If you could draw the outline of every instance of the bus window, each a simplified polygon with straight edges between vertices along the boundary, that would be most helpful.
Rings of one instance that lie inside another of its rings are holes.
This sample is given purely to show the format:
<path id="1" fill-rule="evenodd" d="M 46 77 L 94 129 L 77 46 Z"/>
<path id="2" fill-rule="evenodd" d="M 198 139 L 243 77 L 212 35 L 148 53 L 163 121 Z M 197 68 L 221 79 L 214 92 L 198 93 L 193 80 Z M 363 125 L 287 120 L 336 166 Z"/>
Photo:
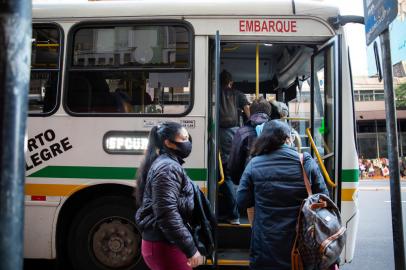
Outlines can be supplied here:
<path id="1" fill-rule="evenodd" d="M 315 56 L 313 62 L 313 113 L 313 137 L 317 148 L 331 177 L 335 177 L 335 166 L 334 162 L 335 140 L 334 120 L 335 100 L 334 55 L 334 45 L 332 46 L 328 46 Z"/>
<path id="2" fill-rule="evenodd" d="M 192 100 L 191 83 L 192 68 L 190 47 L 191 33 L 186 27 L 178 25 L 168 26 L 141 26 L 91 27 L 81 27 L 74 32 L 72 48 L 71 63 L 68 75 L 67 108 L 73 113 L 123 113 L 176 115 L 183 114 L 190 109 Z"/>
<path id="3" fill-rule="evenodd" d="M 59 29 L 53 25 L 34 25 L 32 35 L 31 73 L 29 95 L 29 113 L 34 114 L 38 114 L 49 113 L 56 108 L 57 100 L 57 96 L 58 80 L 60 68 L 60 41 L 61 41 Z"/>

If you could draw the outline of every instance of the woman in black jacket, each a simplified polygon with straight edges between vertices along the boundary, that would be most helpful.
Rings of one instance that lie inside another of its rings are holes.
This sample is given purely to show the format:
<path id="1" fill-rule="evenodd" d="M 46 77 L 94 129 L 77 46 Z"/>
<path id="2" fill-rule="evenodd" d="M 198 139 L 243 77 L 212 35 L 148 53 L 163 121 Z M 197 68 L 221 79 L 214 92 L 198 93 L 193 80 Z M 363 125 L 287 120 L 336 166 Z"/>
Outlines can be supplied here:
<path id="1" fill-rule="evenodd" d="M 252 151 L 253 157 L 247 165 L 241 178 L 240 185 L 237 192 L 237 204 L 243 209 L 255 206 L 254 220 L 252 229 L 250 263 L 250 268 L 257 270 L 291 270 L 291 252 L 296 233 L 295 228 L 300 207 L 303 199 L 307 197 L 299 154 L 291 146 L 290 127 L 283 122 L 276 119 L 266 123 L 260 136 L 254 144 Z M 310 155 L 305 152 L 304 157 L 304 167 L 311 183 L 313 192 L 328 194 L 326 185 L 317 165 Z"/>
<path id="2" fill-rule="evenodd" d="M 187 130 L 178 123 L 170 122 L 152 128 L 150 133 L 148 146 L 144 160 L 137 173 L 137 185 L 136 196 L 138 208 L 136 215 L 136 221 L 142 233 L 142 255 L 147 265 L 153 270 L 169 270 L 174 269 L 189 270 L 203 263 L 205 259 L 196 248 L 193 238 L 185 224 L 190 220 L 194 206 L 193 188 L 192 183 L 182 166 L 183 159 L 190 155 L 192 145 Z"/>

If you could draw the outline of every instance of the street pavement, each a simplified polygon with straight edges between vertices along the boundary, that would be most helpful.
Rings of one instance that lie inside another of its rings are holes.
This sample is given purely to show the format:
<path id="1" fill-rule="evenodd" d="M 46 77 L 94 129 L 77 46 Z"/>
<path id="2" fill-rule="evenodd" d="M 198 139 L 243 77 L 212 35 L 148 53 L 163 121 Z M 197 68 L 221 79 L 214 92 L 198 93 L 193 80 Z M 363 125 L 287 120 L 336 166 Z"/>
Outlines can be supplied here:
<path id="1" fill-rule="evenodd" d="M 362 269 L 375 270 L 385 269 L 387 270 L 394 269 L 394 260 L 392 235 L 391 212 L 390 193 L 388 180 L 378 181 L 380 180 L 361 180 L 359 194 L 359 211 L 360 215 L 355 254 L 352 262 L 343 266 L 341 270 L 364 270 Z M 402 181 L 402 189 L 403 227 L 406 228 L 406 181 Z"/>

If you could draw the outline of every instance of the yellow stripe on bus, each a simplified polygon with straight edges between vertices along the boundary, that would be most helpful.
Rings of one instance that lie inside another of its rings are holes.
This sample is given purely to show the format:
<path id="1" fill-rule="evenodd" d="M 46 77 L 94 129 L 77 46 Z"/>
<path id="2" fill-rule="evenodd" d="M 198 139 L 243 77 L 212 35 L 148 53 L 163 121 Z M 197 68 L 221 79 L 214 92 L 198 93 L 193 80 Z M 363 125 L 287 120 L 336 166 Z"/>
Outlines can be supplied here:
<path id="1" fill-rule="evenodd" d="M 217 262 L 218 265 L 227 266 L 249 266 L 249 260 L 235 260 L 223 259 L 219 259 Z M 206 265 L 213 265 L 213 261 L 212 263 L 211 259 L 208 259 Z"/>
<path id="2" fill-rule="evenodd" d="M 30 196 L 34 195 L 51 196 L 68 196 L 75 192 L 79 190 L 87 187 L 87 185 L 74 185 L 52 184 L 25 184 L 25 194 Z M 358 189 L 342 189 L 342 201 L 354 201 L 354 195 Z M 201 187 L 202 191 L 207 194 L 207 188 Z"/>
<path id="3" fill-rule="evenodd" d="M 25 187 L 25 194 L 30 196 L 34 195 L 43 196 L 68 196 L 77 191 L 86 187 L 88 186 L 86 185 L 73 185 L 53 184 L 26 184 Z"/>
<path id="4" fill-rule="evenodd" d="M 354 194 L 356 193 L 357 189 L 342 189 L 341 200 L 342 201 L 354 201 Z"/>

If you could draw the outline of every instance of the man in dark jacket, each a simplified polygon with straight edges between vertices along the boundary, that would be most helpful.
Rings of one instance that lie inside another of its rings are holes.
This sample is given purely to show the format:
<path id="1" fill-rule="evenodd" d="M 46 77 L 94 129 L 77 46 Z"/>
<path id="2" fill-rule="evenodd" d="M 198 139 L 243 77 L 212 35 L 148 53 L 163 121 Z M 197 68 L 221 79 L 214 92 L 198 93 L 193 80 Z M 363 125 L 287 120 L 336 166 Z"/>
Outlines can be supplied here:
<path id="1" fill-rule="evenodd" d="M 220 104 L 219 135 L 221 159 L 223 164 L 224 172 L 224 183 L 219 187 L 219 191 L 222 195 L 220 205 L 225 206 L 220 209 L 220 219 L 224 219 L 231 224 L 236 225 L 240 225 L 239 214 L 235 196 L 235 188 L 231 179 L 227 164 L 229 158 L 229 154 L 231 149 L 232 141 L 234 135 L 239 126 L 239 115 L 242 110 L 249 118 L 249 103 L 244 94 L 233 87 L 233 82 L 232 75 L 224 69 L 221 74 L 221 86 L 222 86 L 219 104 Z"/>
<path id="2" fill-rule="evenodd" d="M 230 173 L 231 178 L 234 184 L 238 185 L 240 181 L 241 176 L 248 161 L 249 156 L 251 147 L 253 143 L 257 137 L 257 134 L 255 129 L 257 125 L 260 125 L 268 121 L 269 121 L 272 110 L 271 104 L 263 98 L 261 97 L 254 100 L 250 106 L 250 117 L 246 124 L 242 127 L 237 130 L 232 142 L 232 145 L 228 162 L 228 170 Z"/>

